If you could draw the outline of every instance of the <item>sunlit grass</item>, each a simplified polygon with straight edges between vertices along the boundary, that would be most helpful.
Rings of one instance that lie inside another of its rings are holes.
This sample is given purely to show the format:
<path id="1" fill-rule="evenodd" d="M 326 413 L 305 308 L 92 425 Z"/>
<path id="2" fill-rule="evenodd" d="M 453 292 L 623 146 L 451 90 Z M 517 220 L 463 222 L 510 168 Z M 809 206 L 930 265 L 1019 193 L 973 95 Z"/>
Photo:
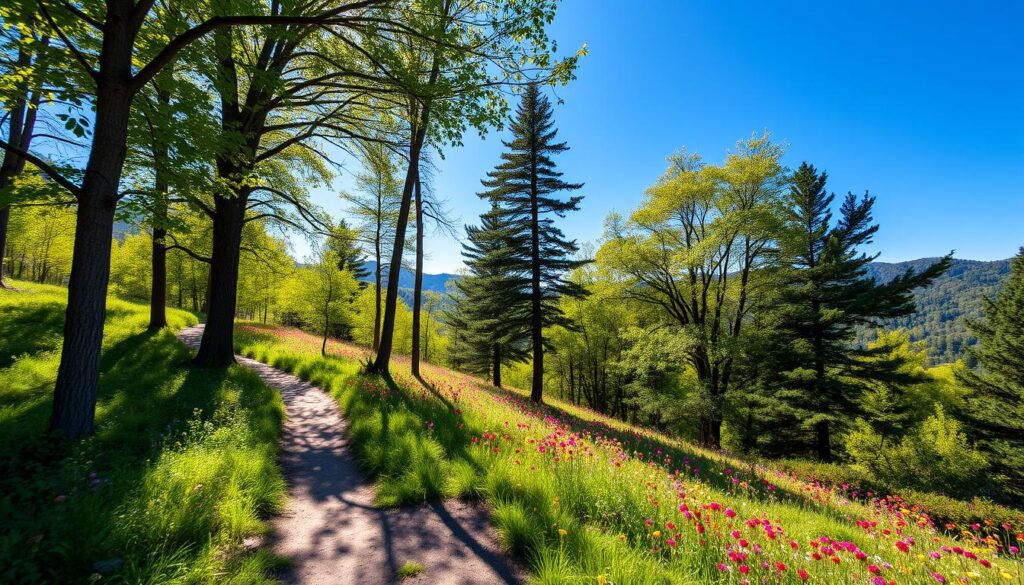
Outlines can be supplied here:
<path id="1" fill-rule="evenodd" d="M 494 521 L 508 549 L 526 559 L 537 583 L 679 583 L 804 582 L 862 582 L 935 583 L 939 581 L 1018 582 L 1022 575 L 1018 554 L 1005 547 L 1006 532 L 1017 528 L 984 527 L 951 536 L 935 528 L 921 511 L 894 499 L 851 499 L 847 493 L 801 480 L 784 472 L 706 450 L 560 403 L 538 408 L 517 391 L 495 390 L 470 377 L 431 366 L 425 366 L 423 383 L 409 376 L 402 360 L 395 366 L 395 383 L 360 374 L 363 349 L 335 342 L 328 347 L 342 357 L 319 357 L 319 340 L 295 330 L 245 327 L 236 336 L 240 349 L 249 356 L 293 372 L 333 393 L 351 424 L 351 441 L 362 466 L 375 477 L 379 505 L 393 505 L 443 497 L 483 498 L 494 511 Z"/>
<path id="2" fill-rule="evenodd" d="M 284 484 L 276 462 L 276 442 L 283 415 L 281 399 L 254 374 L 240 367 L 217 371 L 189 369 L 187 349 L 175 339 L 173 331 L 197 322 L 195 316 L 184 311 L 168 310 L 169 329 L 148 334 L 148 307 L 111 298 L 108 302 L 96 436 L 76 444 L 59 443 L 44 437 L 59 354 L 65 289 L 16 282 L 19 292 L 0 291 L 0 356 L 14 354 L 0 371 L 0 508 L 0 583 L 137 583 L 264 583 L 277 562 L 268 552 L 247 553 L 242 540 L 268 530 L 265 518 L 283 503 Z"/>

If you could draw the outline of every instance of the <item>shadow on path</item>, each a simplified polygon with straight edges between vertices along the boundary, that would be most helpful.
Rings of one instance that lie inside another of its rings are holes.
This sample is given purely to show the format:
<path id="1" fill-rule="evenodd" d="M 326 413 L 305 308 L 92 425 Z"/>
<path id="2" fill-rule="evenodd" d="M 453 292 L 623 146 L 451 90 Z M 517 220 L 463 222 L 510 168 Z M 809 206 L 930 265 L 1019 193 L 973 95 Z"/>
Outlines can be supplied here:
<path id="1" fill-rule="evenodd" d="M 373 486 L 360 471 L 346 439 L 347 424 L 334 400 L 320 389 L 292 375 L 247 358 L 235 356 L 239 363 L 256 372 L 269 385 L 278 388 L 286 405 L 287 419 L 281 437 L 281 463 L 291 494 L 284 513 L 274 521 L 274 553 L 290 558 L 293 563 L 280 577 L 285 584 L 363 584 L 370 585 L 394 583 L 397 569 L 407 562 L 417 562 L 425 568 L 419 576 L 402 582 L 460 585 L 514 583 L 525 582 L 524 573 L 502 553 L 484 505 L 457 501 L 434 502 L 415 506 L 384 510 L 375 507 Z M 203 325 L 183 330 L 178 337 L 192 348 L 198 347 Z"/>

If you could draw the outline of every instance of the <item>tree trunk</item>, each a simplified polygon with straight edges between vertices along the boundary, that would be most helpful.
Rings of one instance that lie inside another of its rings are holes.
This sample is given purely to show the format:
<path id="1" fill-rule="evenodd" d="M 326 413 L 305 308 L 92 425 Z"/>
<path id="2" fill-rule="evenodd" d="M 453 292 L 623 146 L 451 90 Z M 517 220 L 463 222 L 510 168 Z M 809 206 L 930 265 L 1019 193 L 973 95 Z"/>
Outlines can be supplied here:
<path id="1" fill-rule="evenodd" d="M 531 154 L 531 248 L 532 271 L 531 278 L 531 339 L 533 358 L 533 364 L 531 394 L 531 400 L 539 404 L 543 400 L 544 362 L 542 307 L 541 270 L 540 261 L 539 226 L 539 216 L 536 169 L 537 163 L 536 159 L 537 155 L 534 148 Z"/>
<path id="2" fill-rule="evenodd" d="M 9 288 L 4 280 L 6 263 L 6 241 L 9 222 L 10 210 L 9 206 L 0 209 L 0 288 Z"/>
<path id="3" fill-rule="evenodd" d="M 77 193 L 78 207 L 61 357 L 56 379 L 52 414 L 49 424 L 50 431 L 69 438 L 91 434 L 94 428 L 95 406 L 98 392 L 99 360 L 102 342 L 110 264 L 114 217 L 127 146 L 128 127 L 133 94 L 131 89 L 133 44 L 137 29 L 131 19 L 133 4 L 127 1 L 108 2 L 97 81 L 93 140 L 81 187 Z"/>
<path id="4" fill-rule="evenodd" d="M 216 196 L 215 201 L 215 211 L 213 219 L 213 244 L 210 269 L 210 289 L 208 293 L 209 304 L 207 312 L 207 320 L 199 350 L 193 362 L 203 367 L 223 367 L 235 362 L 233 350 L 233 329 L 236 307 L 241 238 L 249 192 L 241 190 L 233 196 Z"/>
<path id="5" fill-rule="evenodd" d="M 500 388 L 502 387 L 501 372 L 501 353 L 500 346 L 495 346 L 493 353 L 493 366 L 492 364 L 493 371 L 492 382 L 494 386 Z"/>
<path id="6" fill-rule="evenodd" d="M 77 214 L 72 266 L 68 289 L 68 302 L 66 311 L 61 359 L 58 369 L 49 430 L 67 438 L 78 437 L 93 434 L 95 408 L 98 392 L 99 367 L 110 265 L 112 231 L 114 220 L 115 200 L 103 191 L 106 185 L 89 185 L 93 190 L 91 196 L 81 198 Z M 103 183 L 89 180 L 90 175 L 86 174 L 86 183 Z"/>
<path id="7" fill-rule="evenodd" d="M 152 261 L 150 315 L 149 330 L 157 330 L 166 326 L 166 294 L 167 284 L 166 245 L 169 187 L 167 177 L 167 166 L 169 162 L 169 148 L 164 139 L 158 135 L 154 135 L 152 145 L 155 178 L 154 182 L 155 194 L 152 222 L 153 237 L 152 246 Z M 157 98 L 161 107 L 169 109 L 171 97 L 170 91 L 165 87 L 157 86 Z"/>
<path id="8" fill-rule="evenodd" d="M 330 320 L 329 317 L 325 317 L 325 322 L 324 326 L 322 342 L 321 351 L 321 356 L 326 358 L 326 345 L 328 338 Z"/>
<path id="9" fill-rule="evenodd" d="M 420 114 L 414 127 L 409 153 L 409 165 L 403 189 L 402 199 L 397 220 L 395 238 L 391 261 L 381 334 L 381 338 L 375 359 L 369 369 L 374 372 L 387 375 L 393 346 L 393 331 L 397 309 L 398 287 L 406 232 L 415 182 L 419 175 L 419 159 L 429 122 L 431 104 L 429 98 L 422 106 Z M 435 57 L 431 72 L 429 85 L 435 84 L 439 72 L 439 62 Z"/>
<path id="10" fill-rule="evenodd" d="M 412 375 L 419 377 L 420 373 L 420 367 L 421 303 L 423 272 L 423 232 L 424 228 L 422 190 L 420 177 L 417 169 L 415 180 L 415 194 L 416 250 L 413 301 L 412 331 L 411 366 Z"/>
<path id="11" fill-rule="evenodd" d="M 376 352 L 380 346 L 381 323 L 382 299 L 382 277 L 381 248 L 379 230 L 376 245 L 375 290 L 375 301 L 374 324 L 372 349 Z"/>
<path id="12" fill-rule="evenodd" d="M 827 421 L 822 421 L 815 424 L 816 446 L 819 460 L 826 462 L 832 462 L 832 457 L 830 439 L 830 428 Z"/>
<path id="13" fill-rule="evenodd" d="M 167 273 L 166 262 L 166 228 L 153 228 L 152 255 L 152 268 L 149 330 L 159 330 L 167 325 L 165 308 L 166 304 Z"/>

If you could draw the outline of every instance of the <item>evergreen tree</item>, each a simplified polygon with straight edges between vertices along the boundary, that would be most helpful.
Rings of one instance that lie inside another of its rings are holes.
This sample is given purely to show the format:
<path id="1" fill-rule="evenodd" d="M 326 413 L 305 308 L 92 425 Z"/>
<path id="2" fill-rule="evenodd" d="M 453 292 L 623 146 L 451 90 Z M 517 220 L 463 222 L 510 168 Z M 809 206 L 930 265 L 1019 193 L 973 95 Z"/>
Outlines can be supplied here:
<path id="1" fill-rule="evenodd" d="M 357 230 L 348 226 L 345 220 L 341 219 L 333 230 L 328 240 L 327 247 L 338 259 L 338 269 L 342 271 L 350 271 L 359 282 L 360 288 L 365 288 L 368 283 L 366 279 L 372 274 L 366 266 L 366 259 L 358 242 L 359 235 Z"/>
<path id="2" fill-rule="evenodd" d="M 972 392 L 968 397 L 964 416 L 972 439 L 993 464 L 997 482 L 1001 485 L 1005 494 L 1019 503 L 1024 501 L 1024 248 L 1012 259 L 1011 271 L 1004 288 L 994 300 L 986 298 L 987 307 L 983 321 L 972 323 L 972 328 L 980 343 L 969 351 L 979 366 L 978 370 L 963 370 L 957 377 Z"/>
<path id="3" fill-rule="evenodd" d="M 866 384 L 880 382 L 896 386 L 919 381 L 908 374 L 899 359 L 885 359 L 891 348 L 883 344 L 866 349 L 852 347 L 858 327 L 875 326 L 881 320 L 911 314 L 914 310 L 912 291 L 927 284 L 947 270 L 952 259 L 948 256 L 917 273 L 910 269 L 883 285 L 868 276 L 866 265 L 877 257 L 860 252 L 861 247 L 870 244 L 879 226 L 871 222 L 875 197 L 847 195 L 842 205 L 838 222 L 832 227 L 830 207 L 835 195 L 826 193 L 827 174 L 804 162 L 794 174 L 791 188 L 785 199 L 788 229 L 780 248 L 788 265 L 779 299 L 780 330 L 775 349 L 782 377 L 771 402 L 780 418 L 794 417 L 813 433 L 814 451 L 821 460 L 831 461 L 833 429 L 858 413 L 860 396 Z"/>
<path id="4" fill-rule="evenodd" d="M 565 142 L 557 142 L 550 103 L 534 83 L 527 87 L 511 125 L 513 140 L 503 143 L 508 150 L 501 155 L 502 161 L 481 183 L 487 190 L 479 195 L 495 204 L 494 220 L 507 235 L 506 243 L 510 248 L 507 269 L 522 285 L 517 296 L 520 305 L 504 307 L 510 327 L 529 329 L 533 363 L 531 399 L 540 403 L 543 395 L 545 338 L 542 331 L 545 327 L 559 325 L 571 328 L 573 323 L 562 314 L 558 299 L 563 296 L 582 298 L 586 293 L 584 288 L 564 278 L 567 272 L 588 262 L 572 259 L 578 248 L 575 241 L 567 240 L 551 216 L 563 217 L 567 212 L 577 210 L 583 196 L 574 196 L 564 200 L 554 195 L 561 191 L 574 191 L 582 188 L 582 184 L 563 181 L 551 157 L 569 149 Z"/>
<path id="5" fill-rule="evenodd" d="M 528 355 L 526 350 L 530 332 L 525 324 L 529 322 L 528 278 L 521 270 L 517 272 L 514 267 L 515 247 L 511 245 L 514 238 L 522 239 L 522 235 L 502 226 L 499 220 L 500 209 L 495 205 L 482 215 L 480 227 L 467 226 L 467 241 L 463 246 L 463 255 L 470 274 L 454 283 L 460 293 L 455 298 L 455 310 L 447 320 L 449 326 L 457 335 L 456 345 L 459 351 L 459 367 L 475 373 L 490 374 L 493 385 L 501 387 L 501 366 L 508 363 L 526 361 Z"/>

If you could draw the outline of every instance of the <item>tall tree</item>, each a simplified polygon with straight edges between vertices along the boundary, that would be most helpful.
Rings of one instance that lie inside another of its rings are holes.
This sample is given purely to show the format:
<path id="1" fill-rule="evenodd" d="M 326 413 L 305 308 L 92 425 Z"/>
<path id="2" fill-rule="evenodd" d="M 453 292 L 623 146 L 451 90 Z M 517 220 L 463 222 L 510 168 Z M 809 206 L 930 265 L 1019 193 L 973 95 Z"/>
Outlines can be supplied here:
<path id="1" fill-rule="evenodd" d="M 428 136 L 436 143 L 458 144 L 469 124 L 481 132 L 501 121 L 506 111 L 504 92 L 528 79 L 552 83 L 565 83 L 572 79 L 578 59 L 585 53 L 585 47 L 572 56 L 556 60 L 552 55 L 554 45 L 547 36 L 545 27 L 553 18 L 557 0 L 507 0 L 481 2 L 476 0 L 436 0 L 417 5 L 415 23 L 420 28 L 407 28 L 393 44 L 405 53 L 396 60 L 402 65 L 395 72 L 402 81 L 403 94 L 416 98 L 404 106 L 403 116 L 408 130 L 407 157 L 408 164 L 389 271 L 380 345 L 369 371 L 388 374 L 398 299 L 398 283 L 416 176 L 419 172 L 420 156 Z"/>
<path id="2" fill-rule="evenodd" d="M 515 249 L 508 240 L 517 236 L 500 222 L 500 209 L 493 202 L 491 209 L 481 216 L 481 226 L 466 226 L 467 237 L 463 247 L 463 257 L 469 273 L 454 283 L 459 293 L 453 298 L 454 307 L 446 317 L 446 322 L 456 333 L 458 349 L 458 366 L 474 373 L 489 374 L 494 386 L 501 387 L 501 366 L 510 363 L 527 361 L 530 335 L 529 291 L 529 280 L 526 273 L 515 268 L 513 256 Z M 520 247 L 529 242 L 520 235 Z"/>
<path id="3" fill-rule="evenodd" d="M 358 244 L 359 235 L 356 229 L 350 227 L 345 219 L 340 219 L 332 231 L 325 245 L 338 259 L 337 270 L 351 272 L 355 279 L 365 285 L 364 279 L 370 275 L 370 271 L 365 267 L 366 259 Z"/>
<path id="4" fill-rule="evenodd" d="M 848 194 L 841 205 L 839 221 L 832 227 L 830 207 L 834 197 L 825 190 L 827 175 L 804 162 L 794 174 L 791 187 L 785 198 L 787 235 L 782 238 L 781 248 L 787 269 L 779 300 L 781 323 L 777 338 L 784 345 L 776 350 L 783 360 L 779 367 L 785 379 L 779 384 L 787 393 L 784 400 L 806 427 L 813 430 L 815 451 L 820 460 L 832 460 L 832 436 L 834 427 L 857 413 L 859 396 L 868 382 L 913 383 L 900 360 L 882 359 L 891 348 L 884 344 L 865 349 L 851 347 L 858 327 L 877 325 L 883 319 L 910 314 L 914 309 L 912 291 L 929 283 L 948 269 L 952 257 L 947 256 L 919 273 L 910 270 L 882 285 L 868 276 L 866 265 L 878 256 L 861 253 L 861 248 L 871 243 L 879 226 L 871 222 L 874 197 Z"/>
<path id="5" fill-rule="evenodd" d="M 40 21 L 45 22 L 44 34 L 57 41 L 60 62 L 75 64 L 75 74 L 50 79 L 90 103 L 94 112 L 90 145 L 80 186 L 42 158 L 9 141 L 0 139 L 0 147 L 33 163 L 76 198 L 78 205 L 73 261 L 69 283 L 61 357 L 56 380 L 50 430 L 67 438 L 92 434 L 96 401 L 115 209 L 124 194 L 120 191 L 133 100 L 136 94 L 186 47 L 214 30 L 241 25 L 303 24 L 308 25 L 351 24 L 357 12 L 384 0 L 366 0 L 336 6 L 326 11 L 295 16 L 219 14 L 202 21 L 180 20 L 173 36 L 163 34 L 163 27 L 149 27 L 155 19 L 167 17 L 169 12 L 156 9 L 153 1 L 109 0 L 77 5 L 40 0 L 27 0 L 4 4 L 5 24 L 35 27 Z M 81 128 L 72 121 L 68 129 Z"/>
<path id="6" fill-rule="evenodd" d="M 532 368 L 531 400 L 542 402 L 544 378 L 545 327 L 556 325 L 572 328 L 572 321 L 565 317 L 558 300 L 564 296 L 581 298 L 587 294 L 582 286 L 565 278 L 566 273 L 588 262 L 572 258 L 579 249 L 574 241 L 567 240 L 550 216 L 564 217 L 567 212 L 578 210 L 582 196 L 573 196 L 564 200 L 555 195 L 562 191 L 576 191 L 584 185 L 563 181 L 552 157 L 569 149 L 565 142 L 556 142 L 557 131 L 554 127 L 552 108 L 547 97 L 541 94 L 537 84 L 530 84 L 526 89 L 511 127 L 512 140 L 503 143 L 508 151 L 501 154 L 502 161 L 481 183 L 488 189 L 479 195 L 495 204 L 496 221 L 510 234 L 506 242 L 512 249 L 509 270 L 529 275 L 528 295 L 529 311 L 525 312 L 531 334 Z"/>
<path id="7" fill-rule="evenodd" d="M 693 369 L 697 383 L 692 398 L 699 442 L 712 447 L 719 447 L 727 399 L 737 385 L 738 362 L 748 338 L 751 313 L 763 296 L 756 293 L 767 288 L 763 275 L 773 266 L 772 247 L 777 236 L 779 205 L 785 174 L 779 162 L 783 151 L 767 134 L 742 141 L 722 166 L 705 165 L 697 155 L 682 152 L 670 158 L 670 166 L 661 179 L 649 189 L 643 203 L 624 223 L 614 216 L 608 223 L 608 238 L 597 256 L 617 277 L 626 296 L 660 309 L 665 323 L 679 328 L 688 341 L 685 357 Z"/>
<path id="8" fill-rule="evenodd" d="M 971 325 L 980 342 L 969 351 L 978 363 L 978 370 L 962 370 L 958 376 L 960 382 L 971 391 L 962 415 L 967 421 L 971 438 L 992 463 L 997 481 L 1008 496 L 1019 503 L 1024 501 L 1024 248 L 1012 260 L 1011 271 L 1002 291 L 993 299 L 986 299 L 987 306 L 984 319 Z"/>
<path id="9" fill-rule="evenodd" d="M 22 151 L 30 150 L 43 93 L 42 82 L 46 72 L 38 64 L 49 43 L 48 37 L 37 38 L 38 32 L 31 27 L 15 27 L 13 31 L 4 35 L 4 44 L 17 46 L 12 51 L 16 56 L 10 68 L 12 86 L 2 93 L 6 118 L 6 140 Z M 7 193 L 13 186 L 14 179 L 23 172 L 26 160 L 14 151 L 4 149 L 0 170 L 0 288 L 7 288 L 4 279 L 4 263 L 6 259 L 6 246 L 11 207 L 10 203 L 14 199 L 11 193 Z M 35 75 L 27 75 L 25 71 L 32 71 Z"/>
<path id="10" fill-rule="evenodd" d="M 383 305 L 383 283 L 384 259 L 389 255 L 401 200 L 394 156 L 385 144 L 374 141 L 366 144 L 361 148 L 362 160 L 362 169 L 355 177 L 355 193 L 342 193 L 342 199 L 349 203 L 351 211 L 359 221 L 357 226 L 362 243 L 369 248 L 374 264 L 374 274 L 375 296 L 373 338 L 372 347 L 375 352 L 379 346 L 381 321 Z"/>

